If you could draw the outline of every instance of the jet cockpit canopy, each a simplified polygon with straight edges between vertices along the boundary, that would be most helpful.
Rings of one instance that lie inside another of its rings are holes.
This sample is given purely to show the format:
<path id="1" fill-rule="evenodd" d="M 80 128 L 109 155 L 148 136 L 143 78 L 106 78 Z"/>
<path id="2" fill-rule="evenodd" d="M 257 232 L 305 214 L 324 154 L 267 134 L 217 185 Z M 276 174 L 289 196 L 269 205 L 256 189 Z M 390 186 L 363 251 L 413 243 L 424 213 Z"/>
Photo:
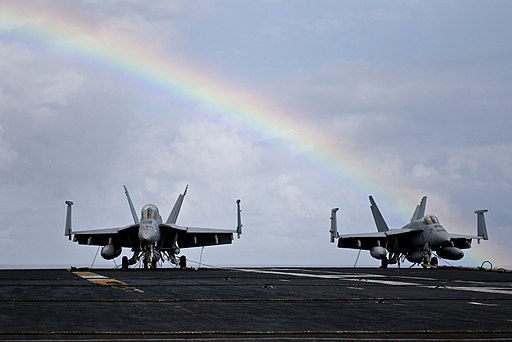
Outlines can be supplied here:
<path id="1" fill-rule="evenodd" d="M 427 215 L 423 217 L 421 221 L 425 224 L 428 225 L 436 224 L 440 224 L 438 218 L 434 215 Z"/>
<path id="2" fill-rule="evenodd" d="M 160 217 L 158 208 L 155 205 L 151 204 L 146 204 L 142 209 L 142 220 L 152 219 L 154 220 L 158 220 L 159 216 Z"/>

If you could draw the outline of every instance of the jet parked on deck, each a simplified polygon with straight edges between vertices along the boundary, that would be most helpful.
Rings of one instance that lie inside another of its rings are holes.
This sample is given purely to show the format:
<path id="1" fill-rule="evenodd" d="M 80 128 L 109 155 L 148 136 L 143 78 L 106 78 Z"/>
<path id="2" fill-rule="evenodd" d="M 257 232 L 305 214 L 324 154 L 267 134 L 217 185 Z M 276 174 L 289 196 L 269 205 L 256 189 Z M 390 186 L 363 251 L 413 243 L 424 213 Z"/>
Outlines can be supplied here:
<path id="1" fill-rule="evenodd" d="M 378 232 L 362 234 L 347 234 L 339 235 L 337 227 L 337 212 L 339 208 L 331 209 L 331 227 L 330 232 L 331 244 L 338 238 L 338 247 L 365 250 L 369 250 L 372 257 L 381 261 L 381 267 L 386 267 L 390 264 L 398 264 L 405 259 L 415 264 L 420 264 L 425 267 L 438 265 L 438 257 L 451 260 L 459 260 L 464 256 L 463 249 L 471 248 L 472 239 L 481 240 L 488 240 L 485 218 L 484 214 L 487 210 L 476 210 L 477 220 L 477 236 L 448 233 L 440 223 L 437 217 L 433 215 L 425 215 L 427 196 L 423 197 L 420 203 L 416 208 L 410 222 L 400 229 L 389 229 L 372 196 L 370 196 L 371 210 Z"/>
<path id="2" fill-rule="evenodd" d="M 163 222 L 158 209 L 154 204 L 147 204 L 142 207 L 140 221 L 135 210 L 127 188 L 124 186 L 125 192 L 134 222 L 126 226 L 83 231 L 72 231 L 71 216 L 73 202 L 66 200 L 67 210 L 65 229 L 65 235 L 79 244 L 101 246 L 101 256 L 108 261 L 121 255 L 122 247 L 131 248 L 133 255 L 129 258 L 123 255 L 122 262 L 123 269 L 127 269 L 129 265 L 137 264 L 141 258 L 144 268 L 156 268 L 158 263 L 166 260 L 182 266 L 187 262 L 183 255 L 179 260 L 178 257 L 181 248 L 198 247 L 213 245 L 228 244 L 232 243 L 234 232 L 240 237 L 242 230 L 240 200 L 236 200 L 237 208 L 237 229 L 202 228 L 177 225 L 176 221 L 188 188 L 186 187 L 184 193 L 179 195 L 166 222 Z"/>

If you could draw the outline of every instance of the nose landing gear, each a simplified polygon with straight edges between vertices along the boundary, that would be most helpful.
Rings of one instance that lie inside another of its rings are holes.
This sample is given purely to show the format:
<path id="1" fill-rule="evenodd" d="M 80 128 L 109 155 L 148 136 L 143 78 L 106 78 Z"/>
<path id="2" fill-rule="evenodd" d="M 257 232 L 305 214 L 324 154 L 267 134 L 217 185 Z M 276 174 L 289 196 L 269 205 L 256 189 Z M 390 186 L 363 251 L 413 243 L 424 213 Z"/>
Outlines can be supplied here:
<path id="1" fill-rule="evenodd" d="M 148 269 L 149 268 L 154 269 L 157 267 L 157 263 L 160 258 L 160 254 L 156 249 L 155 251 L 155 246 L 152 244 L 148 244 L 144 246 L 143 259 L 143 263 L 144 269 Z"/>

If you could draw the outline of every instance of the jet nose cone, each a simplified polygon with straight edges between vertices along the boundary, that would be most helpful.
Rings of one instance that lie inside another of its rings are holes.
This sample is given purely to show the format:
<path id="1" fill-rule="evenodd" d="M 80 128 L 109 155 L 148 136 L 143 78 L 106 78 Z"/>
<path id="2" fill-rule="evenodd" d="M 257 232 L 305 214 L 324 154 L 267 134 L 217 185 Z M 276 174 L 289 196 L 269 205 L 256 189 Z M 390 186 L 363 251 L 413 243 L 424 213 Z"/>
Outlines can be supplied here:
<path id="1" fill-rule="evenodd" d="M 140 241 L 145 242 L 150 242 L 152 243 L 156 242 L 157 238 L 157 235 L 153 228 L 149 226 L 144 226 L 140 228 L 139 233 L 139 237 Z"/>
<path id="2" fill-rule="evenodd" d="M 443 229 L 439 229 L 435 234 L 434 244 L 440 246 L 450 246 L 451 244 L 451 240 L 449 234 Z"/>

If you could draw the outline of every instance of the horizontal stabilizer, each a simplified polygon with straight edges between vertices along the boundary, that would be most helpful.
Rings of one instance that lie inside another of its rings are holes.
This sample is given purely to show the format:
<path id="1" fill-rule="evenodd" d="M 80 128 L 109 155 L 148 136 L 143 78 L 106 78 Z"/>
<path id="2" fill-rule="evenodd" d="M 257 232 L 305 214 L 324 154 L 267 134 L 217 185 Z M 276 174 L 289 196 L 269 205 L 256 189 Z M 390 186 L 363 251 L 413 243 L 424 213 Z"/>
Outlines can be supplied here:
<path id="1" fill-rule="evenodd" d="M 369 196 L 369 198 L 371 205 L 370 207 L 378 232 L 385 232 L 389 230 L 389 228 L 378 208 L 378 207 L 372 196 Z"/>

